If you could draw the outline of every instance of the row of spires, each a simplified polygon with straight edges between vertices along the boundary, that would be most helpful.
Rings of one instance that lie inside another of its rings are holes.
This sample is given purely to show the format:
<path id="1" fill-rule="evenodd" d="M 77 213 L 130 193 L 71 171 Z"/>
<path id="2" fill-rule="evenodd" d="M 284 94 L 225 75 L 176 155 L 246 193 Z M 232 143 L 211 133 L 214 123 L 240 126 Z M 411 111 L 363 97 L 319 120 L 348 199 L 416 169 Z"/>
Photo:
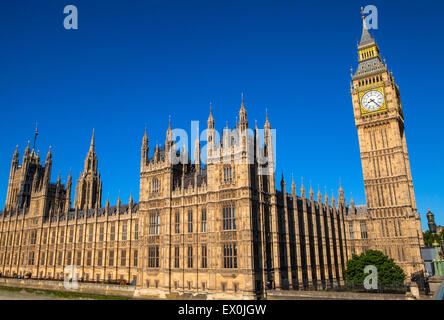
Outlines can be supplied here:
<path id="1" fill-rule="evenodd" d="M 345 202 L 344 191 L 342 187 L 341 182 L 339 182 L 339 191 L 338 189 L 339 196 L 338 200 L 345 204 Z M 286 194 L 286 185 L 283 173 L 282 175 L 281 182 L 281 190 L 284 195 Z M 302 199 L 303 198 L 305 198 L 305 189 L 303 181 L 303 179 L 301 176 L 301 188 L 300 190 Z M 291 189 L 291 193 L 295 195 L 296 195 L 296 185 L 294 181 L 294 178 L 292 177 Z M 314 199 L 314 190 L 313 192 L 311 181 L 310 183 L 309 198 L 310 200 Z M 322 196 L 321 192 L 320 191 L 319 185 L 318 184 L 318 188 L 317 197 L 319 202 L 321 202 Z M 325 187 L 325 194 L 324 199 L 325 203 L 328 203 L 329 199 L 327 191 L 327 187 Z M 352 195 L 351 193 L 350 205 L 353 209 L 355 207 L 355 203 Z M 332 202 L 336 201 L 332 190 Z"/>

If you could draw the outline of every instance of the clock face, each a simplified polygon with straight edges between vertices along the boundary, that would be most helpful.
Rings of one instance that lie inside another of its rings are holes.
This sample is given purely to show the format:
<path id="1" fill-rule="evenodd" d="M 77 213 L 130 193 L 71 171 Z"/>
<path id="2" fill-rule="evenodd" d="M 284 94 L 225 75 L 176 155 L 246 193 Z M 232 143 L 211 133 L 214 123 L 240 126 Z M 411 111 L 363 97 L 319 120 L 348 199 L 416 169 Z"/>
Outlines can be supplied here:
<path id="1" fill-rule="evenodd" d="M 361 104 L 363 108 L 367 111 L 375 111 L 382 107 L 382 106 L 384 102 L 384 98 L 383 94 L 379 91 L 375 90 L 371 90 L 363 95 L 361 100 Z"/>

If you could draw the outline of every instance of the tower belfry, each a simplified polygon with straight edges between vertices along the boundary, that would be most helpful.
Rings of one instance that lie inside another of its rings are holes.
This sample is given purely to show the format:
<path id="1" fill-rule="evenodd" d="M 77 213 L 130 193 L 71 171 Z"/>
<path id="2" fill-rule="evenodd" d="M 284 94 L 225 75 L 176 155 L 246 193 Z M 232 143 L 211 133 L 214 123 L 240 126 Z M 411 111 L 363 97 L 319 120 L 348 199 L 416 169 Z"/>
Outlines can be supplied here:
<path id="1" fill-rule="evenodd" d="M 420 246 L 423 242 L 419 216 L 417 210 L 404 128 L 404 120 L 399 89 L 391 73 L 381 58 L 378 46 L 369 31 L 363 15 L 363 22 L 361 39 L 357 47 L 358 53 L 358 67 L 352 77 L 352 84 L 351 93 L 356 126 L 358 134 L 367 206 L 367 213 L 369 217 L 369 237 L 366 241 L 365 246 L 380 250 L 394 259 L 408 273 L 419 270 L 421 266 Z"/>

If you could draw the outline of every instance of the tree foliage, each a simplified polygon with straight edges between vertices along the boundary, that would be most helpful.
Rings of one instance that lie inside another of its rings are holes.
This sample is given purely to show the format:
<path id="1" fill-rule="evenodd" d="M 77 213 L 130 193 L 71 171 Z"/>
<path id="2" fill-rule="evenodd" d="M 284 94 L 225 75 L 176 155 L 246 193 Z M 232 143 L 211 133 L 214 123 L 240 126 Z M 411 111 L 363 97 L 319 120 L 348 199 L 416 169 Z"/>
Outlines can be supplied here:
<path id="1" fill-rule="evenodd" d="M 381 251 L 375 250 L 368 250 L 360 255 L 353 254 L 351 259 L 347 261 L 345 275 L 346 282 L 350 285 L 361 286 L 363 285 L 364 280 L 369 274 L 364 273 L 364 268 L 368 265 L 373 265 L 377 268 L 378 286 L 383 286 L 387 287 L 392 286 L 399 286 L 403 284 L 406 278 L 402 268 L 397 265 L 394 260 L 385 255 Z"/>
<path id="2" fill-rule="evenodd" d="M 444 238 L 444 230 L 439 234 L 433 234 L 428 230 L 424 232 L 423 231 L 423 235 L 425 246 L 430 247 L 432 247 L 433 243 L 437 242 L 438 243 L 442 243 L 442 241 Z"/>

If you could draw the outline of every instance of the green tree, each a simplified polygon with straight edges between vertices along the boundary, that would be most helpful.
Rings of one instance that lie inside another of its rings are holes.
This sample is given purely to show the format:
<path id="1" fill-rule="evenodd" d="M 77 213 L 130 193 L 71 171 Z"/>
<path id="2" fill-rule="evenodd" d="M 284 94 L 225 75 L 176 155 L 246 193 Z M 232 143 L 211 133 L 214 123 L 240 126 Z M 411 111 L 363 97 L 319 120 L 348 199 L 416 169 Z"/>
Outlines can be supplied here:
<path id="1" fill-rule="evenodd" d="M 369 265 L 373 265 L 377 268 L 378 274 L 377 272 L 378 286 L 379 288 L 392 286 L 394 287 L 402 285 L 406 278 L 402 268 L 397 265 L 394 260 L 385 255 L 381 252 L 377 250 L 368 250 L 360 255 L 353 254 L 351 259 L 347 261 L 345 275 L 346 283 L 350 285 L 361 286 L 363 285 L 364 280 L 369 274 L 364 273 L 364 268 Z"/>
<path id="2" fill-rule="evenodd" d="M 439 234 L 433 234 L 428 230 L 424 232 L 423 231 L 423 235 L 425 246 L 428 247 L 432 247 L 433 243 L 438 242 L 436 243 L 441 243 L 442 240 L 444 236 L 444 230 Z"/>

